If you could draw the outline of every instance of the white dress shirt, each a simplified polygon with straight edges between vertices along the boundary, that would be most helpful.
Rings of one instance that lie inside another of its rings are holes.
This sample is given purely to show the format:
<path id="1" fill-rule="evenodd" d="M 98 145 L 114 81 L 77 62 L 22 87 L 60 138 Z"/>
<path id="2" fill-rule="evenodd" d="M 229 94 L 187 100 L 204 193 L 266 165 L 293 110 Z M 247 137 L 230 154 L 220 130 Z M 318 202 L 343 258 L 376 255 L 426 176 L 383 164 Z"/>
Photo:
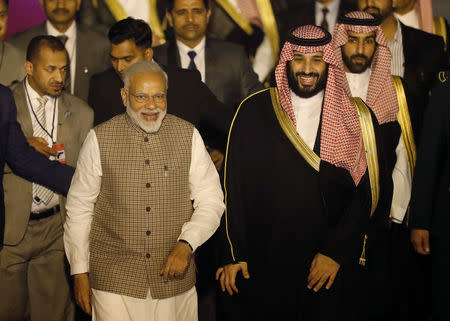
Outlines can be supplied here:
<path id="1" fill-rule="evenodd" d="M 76 24 L 75 20 L 70 27 L 69 27 L 65 33 L 60 33 L 47 19 L 46 26 L 48 35 L 57 37 L 63 35 L 67 36 L 68 38 L 65 44 L 66 49 L 68 53 L 70 61 L 71 88 L 70 89 L 72 95 L 74 92 L 75 81 L 76 65 L 76 41 L 77 39 Z"/>
<path id="2" fill-rule="evenodd" d="M 274 54 L 269 40 L 267 36 L 264 36 L 263 40 L 259 47 L 257 48 L 253 62 L 253 69 L 258 76 L 259 81 L 262 83 L 272 70 L 274 65 Z M 239 13 L 243 13 L 238 5 L 236 0 L 227 0 Z"/>
<path id="3" fill-rule="evenodd" d="M 53 141 L 56 142 L 57 135 L 58 121 L 58 99 L 47 95 L 45 96 L 48 100 L 45 106 L 45 118 L 46 122 L 43 124 L 47 132 L 51 133 L 53 127 L 53 139 L 49 136 L 43 137 L 51 147 L 53 145 Z M 36 112 L 36 109 L 40 104 L 38 100 L 41 96 L 30 86 L 27 78 L 25 82 L 26 90 L 26 98 L 27 104 L 31 119 L 33 129 L 38 124 L 33 112 L 32 107 Z M 32 201 L 31 211 L 34 213 L 38 213 L 44 211 L 53 207 L 59 204 L 59 199 L 58 194 L 54 193 L 47 205 L 45 205 L 42 201 L 39 205 Z M 49 158 L 54 160 L 54 157 Z M 29 105 L 31 101 L 32 106 Z"/>
<path id="4" fill-rule="evenodd" d="M 400 138 L 396 148 L 396 152 L 397 160 L 392 174 L 393 184 L 393 196 L 391 208 L 391 218 L 397 223 L 402 223 L 408 207 L 411 195 L 412 181 L 410 173 L 406 149 L 404 145 L 403 139 L 400 135 Z M 353 97 L 361 97 L 364 101 L 367 94 L 368 86 L 371 72 L 368 73 L 366 72 L 359 74 L 346 73 L 348 82 L 351 89 Z M 369 74 L 369 80 L 367 77 Z"/>
<path id="5" fill-rule="evenodd" d="M 127 14 L 129 16 L 133 17 L 137 19 L 141 19 L 147 22 L 149 21 L 150 17 L 150 5 L 149 0 L 118 0 L 124 10 Z"/>
<path id="6" fill-rule="evenodd" d="M 324 95 L 324 90 L 323 90 L 311 98 L 301 98 L 291 91 L 291 99 L 295 117 L 296 121 L 296 128 L 298 133 L 309 147 L 313 150 L 315 142 L 320 121 L 320 117 L 321 113 Z"/>
<path id="7" fill-rule="evenodd" d="M 404 76 L 404 60 L 403 45 L 401 27 L 399 20 L 397 20 L 397 29 L 395 34 L 393 40 L 388 42 L 388 48 L 390 49 L 392 57 L 391 66 L 391 74 L 402 77 Z"/>
<path id="8" fill-rule="evenodd" d="M 394 16 L 404 24 L 413 28 L 420 29 L 419 16 L 417 11 L 417 7 L 415 5 L 414 9 L 405 14 L 401 15 L 397 13 L 394 13 Z"/>
<path id="9" fill-rule="evenodd" d="M 339 10 L 340 0 L 334 0 L 327 6 L 328 12 L 326 16 L 326 18 L 328 25 L 328 31 L 332 34 L 333 34 L 334 28 L 338 18 Z M 318 1 L 315 1 L 315 21 L 316 25 L 321 25 L 321 24 L 323 20 L 323 13 L 322 9 L 325 7 Z"/>
<path id="10" fill-rule="evenodd" d="M 89 238 L 95 203 L 101 189 L 102 171 L 99 147 L 95 131 L 91 129 L 80 151 L 76 169 L 67 198 L 67 217 L 64 227 L 64 241 L 66 254 L 71 267 L 71 274 L 85 273 L 89 271 Z M 194 129 L 192 140 L 192 146 L 191 163 L 189 173 L 190 198 L 194 201 L 193 205 L 194 211 L 190 220 L 183 225 L 179 238 L 188 241 L 194 250 L 208 239 L 215 231 L 219 225 L 221 217 L 225 208 L 223 195 L 218 174 L 198 131 Z"/>
<path id="11" fill-rule="evenodd" d="M 181 65 L 182 68 L 187 69 L 191 60 L 191 59 L 188 55 L 188 51 L 195 51 L 197 55 L 193 58 L 198 71 L 200 72 L 202 81 L 205 82 L 205 41 L 206 43 L 205 36 L 196 47 L 192 48 L 188 47 L 180 41 L 177 40 L 177 45 L 179 53 Z"/>

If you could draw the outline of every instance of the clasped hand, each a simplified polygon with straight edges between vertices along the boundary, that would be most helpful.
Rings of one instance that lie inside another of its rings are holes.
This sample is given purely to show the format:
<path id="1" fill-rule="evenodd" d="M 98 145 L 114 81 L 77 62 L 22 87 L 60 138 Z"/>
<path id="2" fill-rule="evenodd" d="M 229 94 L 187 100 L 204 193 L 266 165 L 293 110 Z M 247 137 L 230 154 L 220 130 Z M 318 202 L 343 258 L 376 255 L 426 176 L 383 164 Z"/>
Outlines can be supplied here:
<path id="1" fill-rule="evenodd" d="M 312 289 L 313 291 L 318 292 L 327 281 L 325 289 L 329 290 L 333 284 L 340 267 L 340 264 L 335 261 L 329 257 L 324 255 L 320 253 L 317 253 L 314 258 L 311 265 L 309 274 L 308 279 L 308 289 Z"/>

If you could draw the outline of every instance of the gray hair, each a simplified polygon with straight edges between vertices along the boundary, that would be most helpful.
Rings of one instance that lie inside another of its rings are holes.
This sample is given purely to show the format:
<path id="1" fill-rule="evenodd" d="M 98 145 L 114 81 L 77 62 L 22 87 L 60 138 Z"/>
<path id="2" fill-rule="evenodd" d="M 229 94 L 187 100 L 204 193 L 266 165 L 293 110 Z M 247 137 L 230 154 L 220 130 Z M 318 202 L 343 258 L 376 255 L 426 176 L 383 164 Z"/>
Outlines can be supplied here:
<path id="1" fill-rule="evenodd" d="M 124 72 L 124 87 L 127 91 L 128 90 L 130 85 L 130 80 L 133 75 L 140 73 L 159 73 L 163 75 L 165 79 L 166 85 L 166 90 L 168 87 L 168 78 L 167 74 L 156 62 L 152 61 L 148 61 L 144 60 L 133 64 Z"/>

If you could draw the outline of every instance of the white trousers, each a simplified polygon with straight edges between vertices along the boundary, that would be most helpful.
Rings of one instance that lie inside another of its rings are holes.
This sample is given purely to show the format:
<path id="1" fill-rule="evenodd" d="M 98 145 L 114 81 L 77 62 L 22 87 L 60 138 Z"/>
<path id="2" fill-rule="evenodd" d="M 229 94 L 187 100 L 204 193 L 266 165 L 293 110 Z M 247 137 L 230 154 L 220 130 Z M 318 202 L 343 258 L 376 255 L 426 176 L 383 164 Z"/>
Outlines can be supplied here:
<path id="1" fill-rule="evenodd" d="M 149 291 L 146 299 L 140 299 L 108 292 L 92 289 L 93 295 L 93 321 L 198 321 L 197 294 L 195 286 L 186 292 L 174 297 L 163 299 L 153 299 Z"/>

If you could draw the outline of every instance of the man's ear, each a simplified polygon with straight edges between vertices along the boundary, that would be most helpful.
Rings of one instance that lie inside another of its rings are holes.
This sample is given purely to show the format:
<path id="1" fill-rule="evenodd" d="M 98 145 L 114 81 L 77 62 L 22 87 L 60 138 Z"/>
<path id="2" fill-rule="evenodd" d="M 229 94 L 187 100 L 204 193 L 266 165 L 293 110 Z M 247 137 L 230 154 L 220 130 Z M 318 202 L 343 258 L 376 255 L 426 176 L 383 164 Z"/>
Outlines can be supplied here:
<path id="1" fill-rule="evenodd" d="M 151 48 L 146 48 L 144 52 L 144 59 L 148 61 L 152 60 L 153 58 L 153 49 Z"/>
<path id="2" fill-rule="evenodd" d="M 169 24 L 173 29 L 173 23 L 172 16 L 169 11 L 166 11 L 166 17 Z"/>
<path id="3" fill-rule="evenodd" d="M 124 106 L 127 107 L 127 90 L 125 88 L 121 88 L 121 95 L 122 101 Z"/>
<path id="4" fill-rule="evenodd" d="M 24 65 L 26 73 L 29 75 L 33 75 L 33 65 L 30 61 L 26 61 Z"/>

